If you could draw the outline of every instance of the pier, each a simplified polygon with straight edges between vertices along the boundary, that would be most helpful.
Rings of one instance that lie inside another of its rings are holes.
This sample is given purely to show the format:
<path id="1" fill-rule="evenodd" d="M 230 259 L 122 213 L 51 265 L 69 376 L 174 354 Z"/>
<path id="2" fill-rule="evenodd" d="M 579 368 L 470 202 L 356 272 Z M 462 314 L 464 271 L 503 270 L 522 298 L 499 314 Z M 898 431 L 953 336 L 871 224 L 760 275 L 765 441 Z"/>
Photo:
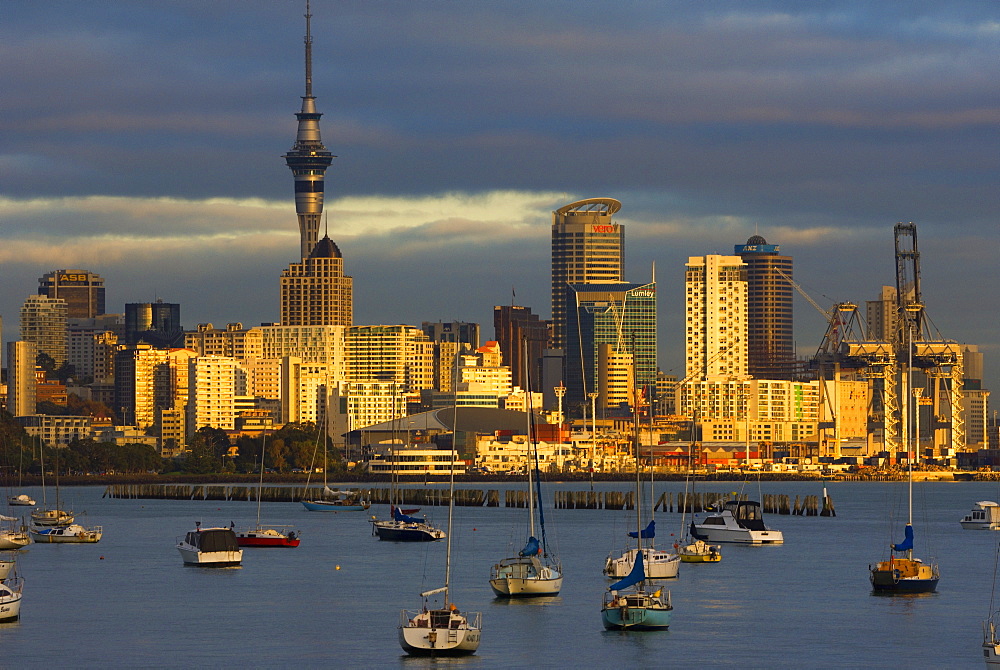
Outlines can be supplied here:
<path id="1" fill-rule="evenodd" d="M 143 484 L 115 484 L 106 487 L 103 497 L 115 499 L 147 499 L 256 502 L 259 489 L 262 502 L 295 502 L 322 496 L 322 489 L 316 487 L 224 485 Z M 559 509 L 630 510 L 635 509 L 635 491 L 566 491 L 556 490 L 554 494 L 554 508 Z M 823 496 L 811 495 L 764 494 L 760 501 L 763 512 L 782 515 L 836 516 L 832 501 L 825 491 Z M 731 492 L 676 493 L 663 492 L 654 503 L 655 510 L 665 512 L 703 512 L 719 508 L 725 501 L 735 498 Z M 527 508 L 528 495 L 526 490 L 505 490 L 502 497 L 499 489 L 455 489 L 454 495 L 455 506 Z M 449 501 L 449 489 L 421 487 L 397 489 L 397 504 L 411 506 L 446 506 Z M 390 504 L 390 488 L 353 488 L 340 489 L 352 492 L 358 500 L 369 500 L 373 504 Z M 744 494 L 735 497 L 744 500 L 749 498 Z"/>

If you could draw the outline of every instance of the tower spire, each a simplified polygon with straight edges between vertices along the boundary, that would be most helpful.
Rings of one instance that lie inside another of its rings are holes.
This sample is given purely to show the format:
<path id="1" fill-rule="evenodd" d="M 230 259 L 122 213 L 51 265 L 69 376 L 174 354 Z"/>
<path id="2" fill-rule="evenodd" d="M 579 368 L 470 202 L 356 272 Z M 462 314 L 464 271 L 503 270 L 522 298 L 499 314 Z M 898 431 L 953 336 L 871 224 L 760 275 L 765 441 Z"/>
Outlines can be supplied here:
<path id="1" fill-rule="evenodd" d="M 302 97 L 301 111 L 295 114 L 298 120 L 296 140 L 292 148 L 283 157 L 294 178 L 296 211 L 300 232 L 300 252 L 303 259 L 308 258 L 317 241 L 323 211 L 325 170 L 329 167 L 334 157 L 322 143 L 319 122 L 322 114 L 316 111 L 315 97 L 312 92 L 312 47 L 310 2 L 306 1 L 305 65 L 305 93 Z"/>

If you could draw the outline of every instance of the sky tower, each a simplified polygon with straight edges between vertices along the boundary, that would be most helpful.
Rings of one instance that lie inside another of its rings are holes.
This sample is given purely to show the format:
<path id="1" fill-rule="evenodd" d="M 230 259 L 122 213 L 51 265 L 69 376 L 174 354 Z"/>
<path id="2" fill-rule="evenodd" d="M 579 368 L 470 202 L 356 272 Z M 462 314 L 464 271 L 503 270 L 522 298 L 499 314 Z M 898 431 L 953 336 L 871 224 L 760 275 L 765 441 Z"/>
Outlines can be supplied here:
<path id="1" fill-rule="evenodd" d="M 296 210 L 300 232 L 302 259 L 308 258 L 317 243 L 323 209 L 325 171 L 335 157 L 322 145 L 319 123 L 322 114 L 316 111 L 315 98 L 312 93 L 312 41 L 310 29 L 311 14 L 307 0 L 305 42 L 305 94 L 302 98 L 302 109 L 296 114 L 298 121 L 296 140 L 291 150 L 283 156 L 287 165 L 294 175 Z"/>

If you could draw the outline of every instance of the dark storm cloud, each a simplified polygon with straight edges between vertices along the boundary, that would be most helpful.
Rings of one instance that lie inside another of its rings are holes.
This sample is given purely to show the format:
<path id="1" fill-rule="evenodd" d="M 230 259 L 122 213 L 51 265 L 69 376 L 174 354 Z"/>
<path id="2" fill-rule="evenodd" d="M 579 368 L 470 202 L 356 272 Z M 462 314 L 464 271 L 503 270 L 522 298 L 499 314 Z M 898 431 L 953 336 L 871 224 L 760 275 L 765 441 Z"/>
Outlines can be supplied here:
<path id="1" fill-rule="evenodd" d="M 996 287 L 1000 103 L 1000 4 L 976 2 L 573 2 L 313 1 L 314 81 L 325 144 L 339 156 L 327 174 L 328 201 L 347 207 L 354 196 L 412 198 L 420 212 L 407 219 L 405 201 L 386 205 L 386 225 L 374 225 L 380 207 L 331 213 L 336 238 L 354 277 L 358 322 L 464 318 L 489 323 L 491 306 L 508 301 L 509 283 L 541 314 L 548 316 L 547 229 L 553 193 L 612 196 L 623 200 L 631 280 L 647 278 L 654 260 L 664 289 L 663 325 L 677 328 L 680 280 L 686 256 L 732 252 L 755 228 L 796 258 L 796 277 L 819 294 L 862 302 L 893 281 L 892 223 L 918 222 L 930 312 L 949 337 L 978 343 L 1000 359 L 1000 341 L 982 312 L 999 308 L 979 287 Z M 262 0 L 227 2 L 133 0 L 126 3 L 8 3 L 0 30 L 0 106 L 0 233 L 7 243 L 0 279 L 11 291 L 0 307 L 8 322 L 38 276 L 63 262 L 90 268 L 139 292 L 168 294 L 174 283 L 198 321 L 274 319 L 277 276 L 297 250 L 290 177 L 280 157 L 291 145 L 303 86 L 303 2 Z M 485 194 L 517 191 L 516 204 L 472 209 L 448 193 Z M 822 335 L 805 303 L 797 311 L 802 343 Z M 424 209 L 424 198 L 436 198 L 459 211 Z M 500 264 L 484 260 L 482 231 Z M 545 193 L 543 206 L 528 205 L 531 192 Z M 252 301 L 238 287 L 257 286 Z"/>

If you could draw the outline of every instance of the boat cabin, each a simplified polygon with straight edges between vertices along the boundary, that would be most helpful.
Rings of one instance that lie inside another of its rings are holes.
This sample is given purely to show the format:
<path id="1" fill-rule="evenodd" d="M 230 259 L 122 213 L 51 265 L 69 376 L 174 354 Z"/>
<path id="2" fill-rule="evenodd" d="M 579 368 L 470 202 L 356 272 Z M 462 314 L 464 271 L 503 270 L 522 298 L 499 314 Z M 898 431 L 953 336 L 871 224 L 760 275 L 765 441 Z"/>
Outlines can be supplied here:
<path id="1" fill-rule="evenodd" d="M 210 528 L 191 531 L 186 534 L 185 541 L 190 545 L 197 548 L 201 552 L 236 552 L 240 551 L 235 532 L 231 529 L 225 528 Z"/>
<path id="2" fill-rule="evenodd" d="M 742 501 L 730 500 L 725 503 L 723 509 L 729 510 L 740 527 L 749 530 L 764 531 L 768 530 L 763 521 L 760 503 L 753 501 Z"/>

